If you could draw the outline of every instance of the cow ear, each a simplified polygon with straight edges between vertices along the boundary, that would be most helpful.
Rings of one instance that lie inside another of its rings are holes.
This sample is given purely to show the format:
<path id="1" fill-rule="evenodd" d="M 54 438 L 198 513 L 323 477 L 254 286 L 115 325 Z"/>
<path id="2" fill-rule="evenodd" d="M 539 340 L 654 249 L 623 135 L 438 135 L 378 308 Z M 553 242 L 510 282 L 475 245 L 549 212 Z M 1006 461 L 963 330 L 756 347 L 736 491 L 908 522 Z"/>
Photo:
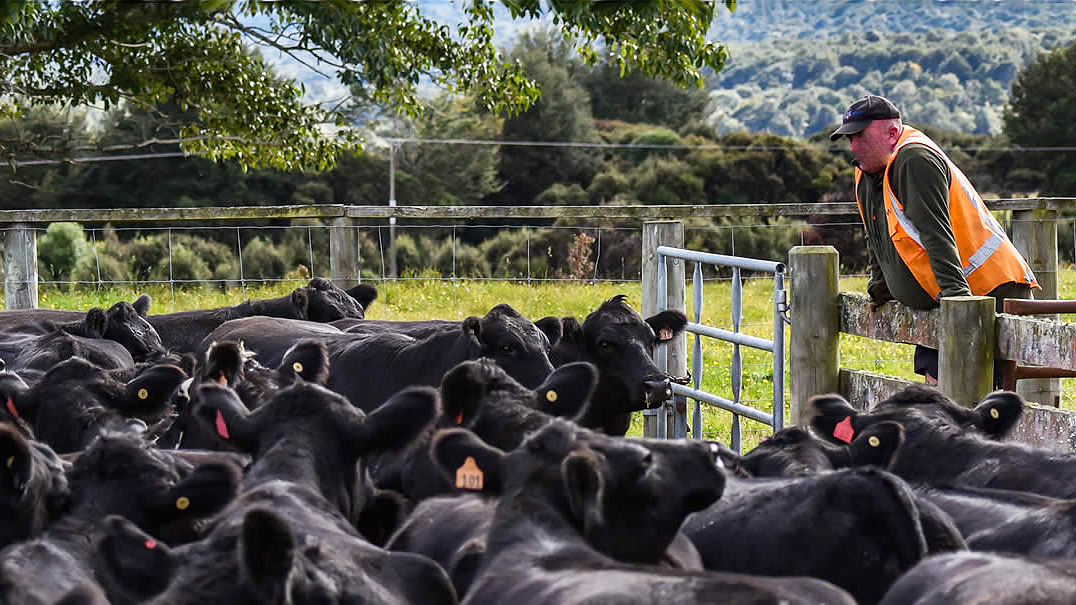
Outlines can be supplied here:
<path id="1" fill-rule="evenodd" d="M 462 325 L 462 329 L 472 347 L 481 350 L 482 344 L 482 333 L 481 318 L 474 316 L 470 316 L 463 320 Z"/>
<path id="2" fill-rule="evenodd" d="M 264 603 L 281 603 L 288 576 L 293 565 L 296 546 L 296 538 L 289 523 L 271 510 L 256 509 L 246 513 L 243 519 L 239 549 L 240 576 Z"/>
<path id="3" fill-rule="evenodd" d="M 21 495 L 31 477 L 33 465 L 33 457 L 30 443 L 22 433 L 13 425 L 5 423 L 0 425 L 0 485 L 4 486 L 4 491 L 10 491 Z"/>
<path id="4" fill-rule="evenodd" d="M 811 411 L 811 426 L 825 438 L 830 441 L 849 444 L 854 438 L 858 428 L 857 423 L 858 413 L 840 394 L 832 393 L 831 394 L 817 395 L 810 398 L 806 407 Z"/>
<path id="5" fill-rule="evenodd" d="M 309 316 L 309 294 L 306 288 L 297 288 L 290 294 L 290 299 L 296 319 L 308 320 Z"/>
<path id="6" fill-rule="evenodd" d="M 100 586 L 93 582 L 85 582 L 73 588 L 56 601 L 54 605 L 109 605 L 110 603 Z"/>
<path id="7" fill-rule="evenodd" d="M 242 378 L 245 357 L 242 344 L 234 341 L 226 341 L 218 342 L 214 341 L 206 352 L 206 362 L 201 371 L 201 375 L 204 380 L 214 381 L 229 386 L 235 386 Z"/>
<path id="8" fill-rule="evenodd" d="M 229 443 L 243 451 L 250 453 L 257 447 L 257 426 L 249 411 L 232 389 L 212 383 L 205 383 L 197 386 L 192 385 L 191 402 L 193 415 L 206 431 L 222 441 Z"/>
<path id="9" fill-rule="evenodd" d="M 533 322 L 547 337 L 550 343 L 550 347 L 554 347 L 560 340 L 563 333 L 562 328 L 562 323 L 560 318 L 551 316 L 547 316 Z"/>
<path id="10" fill-rule="evenodd" d="M 377 490 L 376 494 L 362 507 L 359 517 L 355 525 L 361 534 L 373 545 L 383 547 L 395 531 L 407 516 L 408 505 L 403 495 L 398 492 L 390 490 Z"/>
<path id="11" fill-rule="evenodd" d="M 533 407 L 555 416 L 570 418 L 580 418 L 584 413 L 597 384 L 598 374 L 596 367 L 588 362 L 574 362 L 562 366 L 554 370 L 541 385 L 534 390 L 533 399 Z"/>
<path id="12" fill-rule="evenodd" d="M 131 602 L 141 602 L 149 599 L 165 590 L 171 581 L 176 565 L 176 558 L 167 545 L 145 533 L 132 522 L 121 516 L 112 515 L 105 518 L 105 534 L 98 547 L 97 565 L 102 584 L 110 593 L 128 596 Z"/>
<path id="13" fill-rule="evenodd" d="M 166 364 L 158 364 L 143 371 L 125 385 L 125 397 L 123 402 L 116 402 L 116 408 L 125 415 L 144 417 L 154 417 L 160 415 L 168 406 L 172 399 L 171 395 L 188 377 L 184 371 L 177 366 Z"/>
<path id="14" fill-rule="evenodd" d="M 148 315 L 151 305 L 152 299 L 148 294 L 143 294 L 131 304 L 132 306 L 138 314 L 140 316 L 144 318 Z"/>
<path id="15" fill-rule="evenodd" d="M 687 317 L 683 312 L 676 310 L 665 310 L 650 317 L 645 320 L 653 330 L 656 336 L 656 342 L 661 343 L 666 342 L 671 340 L 684 329 L 687 323 Z"/>
<path id="16" fill-rule="evenodd" d="M 411 386 L 402 390 L 380 405 L 352 427 L 350 438 L 352 445 L 361 455 L 371 452 L 398 448 L 413 441 L 431 425 L 435 418 L 439 417 L 441 409 L 439 395 L 435 389 L 425 386 Z"/>
<path id="17" fill-rule="evenodd" d="M 978 417 L 976 424 L 981 430 L 992 438 L 1001 439 L 1007 436 L 1017 424 L 1022 414 L 1024 407 L 1024 401 L 1018 394 L 1008 391 L 997 391 L 987 395 L 973 411 Z"/>
<path id="18" fill-rule="evenodd" d="M 905 439 L 905 430 L 898 422 L 889 421 L 877 423 L 866 428 L 858 434 L 848 446 L 848 450 L 851 466 L 874 466 L 885 469 L 891 468 Z"/>
<path id="19" fill-rule="evenodd" d="M 441 429 L 435 433 L 430 445 L 431 456 L 441 471 L 448 479 L 450 483 L 460 489 L 500 495 L 503 488 L 504 459 L 505 453 L 501 450 L 487 444 L 469 430 L 460 428 Z"/>
<path id="20" fill-rule="evenodd" d="M 241 483 L 241 471 L 236 465 L 225 462 L 208 462 L 195 468 L 175 486 L 165 492 L 154 508 L 162 519 L 170 519 L 181 518 L 189 520 L 208 516 L 221 510 L 238 495 Z"/>
<path id="21" fill-rule="evenodd" d="M 88 338 L 103 338 L 107 328 L 108 320 L 106 313 L 103 309 L 95 307 L 86 312 L 83 322 L 83 326 L 84 336 Z"/>
<path id="22" fill-rule="evenodd" d="M 359 303 L 365 312 L 373 302 L 378 298 L 378 292 L 376 287 L 366 284 L 358 284 L 352 288 L 344 291 L 358 303 Z"/>
<path id="23" fill-rule="evenodd" d="M 587 542 L 599 550 L 607 550 L 604 541 L 605 525 L 602 504 L 604 496 L 604 478 L 602 472 L 602 462 L 593 451 L 578 450 L 570 453 L 561 463 L 561 472 L 571 512 L 577 525 L 582 528 L 583 535 Z"/>
<path id="24" fill-rule="evenodd" d="M 313 340 L 300 340 L 286 352 L 277 370 L 284 375 L 297 377 L 309 382 L 324 386 L 328 382 L 329 374 L 329 363 L 327 347 L 324 342 Z"/>
<path id="25" fill-rule="evenodd" d="M 467 360 L 458 364 L 443 376 L 440 388 L 444 418 L 450 418 L 453 425 L 463 425 L 475 417 L 480 408 L 488 388 L 490 360 L 483 358 L 478 360 Z"/>

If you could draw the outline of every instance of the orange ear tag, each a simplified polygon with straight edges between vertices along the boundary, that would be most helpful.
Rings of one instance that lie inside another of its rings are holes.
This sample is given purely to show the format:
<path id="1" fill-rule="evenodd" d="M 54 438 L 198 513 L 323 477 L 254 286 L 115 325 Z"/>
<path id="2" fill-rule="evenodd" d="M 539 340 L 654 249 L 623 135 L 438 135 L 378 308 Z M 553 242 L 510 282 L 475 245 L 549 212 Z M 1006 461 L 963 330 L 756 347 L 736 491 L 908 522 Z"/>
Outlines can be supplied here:
<path id="1" fill-rule="evenodd" d="M 219 374 L 217 382 L 221 385 L 223 386 L 227 386 L 228 385 L 228 381 L 223 372 Z"/>
<path id="2" fill-rule="evenodd" d="M 456 472 L 456 488 L 477 491 L 482 490 L 484 482 L 484 475 L 473 457 L 468 456 L 461 467 Z"/>

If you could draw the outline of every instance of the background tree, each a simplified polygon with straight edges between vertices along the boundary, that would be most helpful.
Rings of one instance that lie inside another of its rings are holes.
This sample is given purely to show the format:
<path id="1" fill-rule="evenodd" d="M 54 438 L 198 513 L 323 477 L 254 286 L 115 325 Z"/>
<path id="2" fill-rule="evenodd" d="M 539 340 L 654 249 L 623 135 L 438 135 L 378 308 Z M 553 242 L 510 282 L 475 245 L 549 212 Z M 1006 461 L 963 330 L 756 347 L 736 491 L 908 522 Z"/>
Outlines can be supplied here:
<path id="1" fill-rule="evenodd" d="M 521 36 L 510 55 L 524 67 L 529 78 L 539 83 L 543 94 L 528 110 L 504 120 L 502 139 L 506 141 L 528 141 L 570 143 L 595 143 L 599 140 L 590 109 L 589 95 L 579 82 L 582 64 L 570 56 L 570 43 L 552 32 L 538 32 Z M 507 184 L 497 201 L 509 204 L 530 204 L 544 191 L 555 183 L 576 184 L 585 188 L 599 167 L 602 157 L 597 149 L 590 147 L 565 147 L 506 145 L 501 150 L 500 176 Z"/>
<path id="2" fill-rule="evenodd" d="M 493 42 L 494 7 L 490 2 L 466 2 L 463 22 L 452 27 L 423 15 L 423 5 L 405 1 L 379 2 L 280 2 L 221 0 L 206 2 L 130 2 L 98 0 L 85 2 L 7 2 L 0 5 L 0 90 L 3 114 L 16 117 L 28 106 L 53 103 L 71 106 L 98 104 L 108 108 L 122 101 L 141 108 L 160 107 L 168 103 L 196 117 L 180 127 L 175 140 L 184 151 L 216 159 L 234 159 L 244 167 L 325 168 L 332 164 L 342 149 L 356 148 L 361 138 L 343 105 L 325 107 L 304 99 L 302 87 L 247 50 L 252 43 L 280 51 L 360 91 L 364 97 L 409 114 L 418 110 L 418 86 L 427 80 L 451 92 L 470 94 L 487 111 L 512 113 L 526 108 L 537 98 L 538 89 L 516 62 L 506 61 Z M 681 84 L 701 84 L 703 68 L 720 69 L 726 55 L 724 46 L 704 38 L 717 10 L 717 0 L 661 0 L 553 2 L 505 0 L 501 4 L 514 20 L 542 16 L 547 9 L 554 13 L 558 27 L 579 44 L 585 60 L 594 60 L 592 47 L 608 46 L 624 69 L 666 78 Z M 0 140 L 0 151 L 9 157 L 28 152 L 63 157 L 71 149 L 49 147 L 42 141 Z M 730 11 L 735 0 L 722 0 Z"/>
<path id="3" fill-rule="evenodd" d="M 1076 102 L 1076 44 L 1041 55 L 1021 70 L 1013 83 L 1010 101 L 1004 113 L 1004 130 L 1013 143 L 1028 147 L 1072 146 L 1076 140 L 1076 123 L 1073 119 L 1072 108 Z M 1072 195 L 1076 188 L 1076 152 L 1052 150 L 1048 153 L 1030 153 L 1020 167 L 1041 173 L 1043 180 L 1041 193 L 1045 195 Z"/>

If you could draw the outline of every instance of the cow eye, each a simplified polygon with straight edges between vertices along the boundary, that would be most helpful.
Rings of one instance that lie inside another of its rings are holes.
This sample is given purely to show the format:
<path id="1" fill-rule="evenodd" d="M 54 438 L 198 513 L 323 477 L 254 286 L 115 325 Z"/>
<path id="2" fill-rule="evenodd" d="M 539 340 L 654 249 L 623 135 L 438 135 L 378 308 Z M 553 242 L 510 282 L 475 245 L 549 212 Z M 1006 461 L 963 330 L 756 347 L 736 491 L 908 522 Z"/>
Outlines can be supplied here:
<path id="1" fill-rule="evenodd" d="M 607 340 L 604 340 L 599 342 L 599 347 L 603 349 L 609 349 L 613 347 L 613 343 L 612 342 Z"/>
<path id="2" fill-rule="evenodd" d="M 510 344 L 505 344 L 501 345 L 501 351 L 507 353 L 511 353 L 514 351 L 514 347 Z"/>

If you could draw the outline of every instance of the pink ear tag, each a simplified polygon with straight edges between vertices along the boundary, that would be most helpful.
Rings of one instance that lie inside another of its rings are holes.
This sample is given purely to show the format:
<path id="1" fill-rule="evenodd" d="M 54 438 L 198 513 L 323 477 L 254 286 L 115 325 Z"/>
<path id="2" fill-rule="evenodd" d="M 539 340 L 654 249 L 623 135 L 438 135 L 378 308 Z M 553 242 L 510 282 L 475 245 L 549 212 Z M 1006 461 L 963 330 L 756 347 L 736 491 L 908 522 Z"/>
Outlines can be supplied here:
<path id="1" fill-rule="evenodd" d="M 463 418 L 464 414 L 462 410 L 457 413 L 458 414 L 454 417 L 454 421 L 456 425 L 461 425 L 463 421 Z"/>
<path id="2" fill-rule="evenodd" d="M 230 435 L 225 422 L 221 413 L 218 409 L 217 411 L 215 422 L 216 429 L 219 435 L 225 439 L 230 439 Z"/>
<path id="3" fill-rule="evenodd" d="M 833 436 L 838 439 L 847 443 L 851 443 L 855 433 L 851 423 L 851 417 L 850 415 L 836 425 L 834 429 Z"/>
<path id="4" fill-rule="evenodd" d="M 157 546 L 157 542 L 153 540 L 146 540 L 144 544 L 146 548 L 151 550 L 156 548 Z"/>
<path id="5" fill-rule="evenodd" d="M 19 418 L 19 415 L 13 403 L 13 399 L 9 397 L 6 402 L 7 409 L 15 418 Z"/>
<path id="6" fill-rule="evenodd" d="M 658 340 L 663 342 L 673 339 L 673 330 L 666 328 L 664 328 L 659 331 L 658 336 Z"/>

